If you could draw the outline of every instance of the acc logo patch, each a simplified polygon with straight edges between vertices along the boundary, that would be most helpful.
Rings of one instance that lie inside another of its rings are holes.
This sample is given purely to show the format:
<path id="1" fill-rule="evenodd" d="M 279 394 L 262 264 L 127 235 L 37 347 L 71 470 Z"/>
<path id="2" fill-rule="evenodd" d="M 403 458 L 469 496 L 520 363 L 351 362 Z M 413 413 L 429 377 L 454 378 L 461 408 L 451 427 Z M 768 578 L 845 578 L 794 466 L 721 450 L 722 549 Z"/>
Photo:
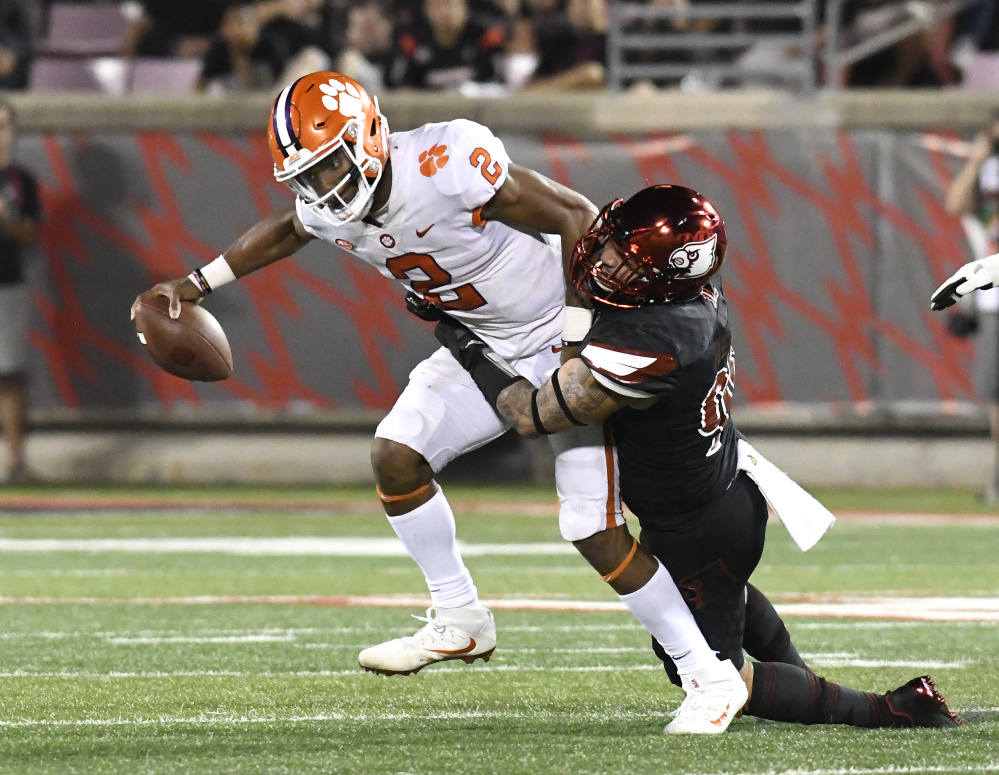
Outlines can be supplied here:
<path id="1" fill-rule="evenodd" d="M 351 118 L 359 117 L 364 113 L 358 89 L 351 83 L 343 83 L 331 77 L 328 84 L 320 84 L 320 89 L 323 93 L 322 103 L 329 110 L 333 111 L 338 110 L 344 117 Z"/>
<path id="2" fill-rule="evenodd" d="M 335 239 L 335 244 L 344 249 L 350 251 L 354 250 L 354 245 L 346 240 L 339 238 Z"/>
<path id="3" fill-rule="evenodd" d="M 394 239 L 391 235 L 385 234 L 380 237 L 380 241 L 383 246 L 387 248 L 393 248 L 396 244 Z"/>
<path id="4" fill-rule="evenodd" d="M 716 252 L 717 233 L 708 239 L 700 242 L 689 242 L 673 251 L 668 260 L 668 266 L 672 269 L 680 270 L 683 278 L 697 278 L 707 273 L 713 265 Z"/>
<path id="5" fill-rule="evenodd" d="M 449 157 L 447 154 L 447 147 L 443 145 L 435 145 L 419 155 L 420 170 L 423 175 L 427 177 L 431 177 L 447 164 Z"/>

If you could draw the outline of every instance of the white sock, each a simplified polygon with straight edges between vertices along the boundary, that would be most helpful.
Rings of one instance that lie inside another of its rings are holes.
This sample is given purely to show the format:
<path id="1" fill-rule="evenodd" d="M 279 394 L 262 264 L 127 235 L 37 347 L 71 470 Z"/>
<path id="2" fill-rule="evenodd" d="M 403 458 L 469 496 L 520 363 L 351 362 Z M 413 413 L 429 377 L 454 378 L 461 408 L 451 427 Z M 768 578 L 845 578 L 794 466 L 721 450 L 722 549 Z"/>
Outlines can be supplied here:
<path id="1" fill-rule="evenodd" d="M 657 571 L 645 585 L 635 592 L 619 596 L 627 607 L 660 644 L 675 663 L 679 674 L 686 675 L 703 669 L 718 663 L 716 654 L 708 645 L 666 568 L 660 563 Z"/>
<path id="2" fill-rule="evenodd" d="M 409 554 L 422 570 L 429 588 L 433 605 L 442 608 L 455 608 L 478 604 L 477 589 L 457 549 L 455 520 L 451 509 L 442 491 L 438 491 L 428 502 L 405 514 L 387 518 Z"/>

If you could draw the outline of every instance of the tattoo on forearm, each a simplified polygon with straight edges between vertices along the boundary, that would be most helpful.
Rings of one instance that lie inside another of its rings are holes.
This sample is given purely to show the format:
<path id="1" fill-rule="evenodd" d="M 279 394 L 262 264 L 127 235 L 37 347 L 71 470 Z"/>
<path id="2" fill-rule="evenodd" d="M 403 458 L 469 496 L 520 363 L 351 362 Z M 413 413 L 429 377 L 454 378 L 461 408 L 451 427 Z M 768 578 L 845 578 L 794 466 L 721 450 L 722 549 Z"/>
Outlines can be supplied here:
<path id="1" fill-rule="evenodd" d="M 509 424 L 520 431 L 521 426 L 526 425 L 533 427 L 533 422 L 531 408 L 531 395 L 533 391 L 533 386 L 525 380 L 516 382 L 500 394 L 497 405 L 497 409 L 501 417 Z"/>
<path id="2" fill-rule="evenodd" d="M 565 369 L 562 373 L 563 379 L 560 380 L 563 396 L 570 410 L 580 421 L 586 422 L 602 419 L 619 407 L 620 403 L 594 380 L 588 370 L 574 369 Z M 550 385 L 543 395 L 554 405 L 555 411 L 564 418 Z M 566 419 L 564 427 L 572 422 Z M 549 401 L 545 401 L 546 408 Z"/>
<path id="3" fill-rule="evenodd" d="M 562 366 L 559 375 L 561 390 L 567 405 L 574 416 L 580 421 L 586 423 L 602 420 L 627 404 L 627 399 L 610 393 L 594 379 L 588 368 L 580 360 Z M 518 381 L 502 392 L 496 405 L 500 416 L 520 434 L 532 437 L 537 435 L 534 424 L 531 406 L 531 396 L 534 389 L 527 381 Z M 537 400 L 540 419 L 548 432 L 560 431 L 573 425 L 560 406 L 550 382 L 546 381 L 539 390 Z"/>

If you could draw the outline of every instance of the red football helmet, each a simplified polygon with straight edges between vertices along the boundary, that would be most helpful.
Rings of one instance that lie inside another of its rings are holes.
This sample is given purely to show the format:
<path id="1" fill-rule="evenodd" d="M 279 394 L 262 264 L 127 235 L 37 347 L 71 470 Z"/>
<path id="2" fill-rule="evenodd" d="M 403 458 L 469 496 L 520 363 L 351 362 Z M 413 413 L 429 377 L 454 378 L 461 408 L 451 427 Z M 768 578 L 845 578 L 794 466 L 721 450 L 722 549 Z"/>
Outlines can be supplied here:
<path id="1" fill-rule="evenodd" d="M 695 295 L 722 266 L 727 243 L 724 224 L 716 209 L 703 196 L 688 188 L 671 185 L 659 185 L 643 189 L 626 201 L 618 199 L 604 207 L 593 225 L 577 244 L 570 265 L 570 277 L 576 288 L 586 295 L 609 305 L 632 308 L 660 302 L 685 300 Z"/>
<path id="2" fill-rule="evenodd" d="M 317 72 L 300 78 L 281 91 L 273 105 L 268 138 L 274 162 L 274 178 L 288 186 L 306 205 L 330 224 L 339 225 L 365 216 L 370 208 L 375 188 L 380 180 L 389 157 L 387 121 L 379 110 L 378 105 L 355 80 L 335 72 Z"/>

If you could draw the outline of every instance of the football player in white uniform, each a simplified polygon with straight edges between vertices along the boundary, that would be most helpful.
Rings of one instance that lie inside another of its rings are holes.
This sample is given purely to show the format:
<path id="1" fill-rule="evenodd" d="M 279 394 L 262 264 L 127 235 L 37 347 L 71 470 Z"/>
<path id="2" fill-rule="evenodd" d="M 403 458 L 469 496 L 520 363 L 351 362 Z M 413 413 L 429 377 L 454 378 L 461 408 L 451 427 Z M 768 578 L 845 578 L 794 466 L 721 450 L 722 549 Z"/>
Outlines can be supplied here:
<path id="1" fill-rule="evenodd" d="M 182 300 L 198 300 L 221 285 L 292 254 L 316 237 L 336 244 L 405 286 L 410 307 L 426 318 L 445 311 L 474 331 L 519 373 L 538 386 L 558 368 L 560 341 L 579 342 L 586 333 L 589 312 L 577 307 L 563 321 L 566 296 L 563 265 L 598 213 L 585 197 L 530 170 L 512 164 L 501 141 L 485 127 L 467 120 L 430 124 L 409 132 L 389 134 L 386 119 L 360 84 L 335 72 L 320 72 L 299 79 L 278 94 L 268 130 L 276 177 L 297 195 L 294 207 L 265 218 L 236 240 L 222 256 L 186 277 L 159 284 L 146 293 L 167 296 L 174 317 Z M 453 512 L 433 476 L 452 459 L 501 435 L 507 427 L 448 349 L 441 349 L 413 369 L 407 387 L 377 429 L 371 452 L 377 490 L 393 529 L 424 574 L 433 601 L 424 627 L 413 636 L 395 639 L 361 651 L 360 666 L 380 674 L 410 674 L 440 660 L 487 661 L 497 644 L 493 614 L 479 603 L 476 587 L 457 549 Z M 687 684 L 711 702 L 684 703 L 678 731 L 715 734 L 728 727 L 710 714 L 718 702 L 741 708 L 746 687 L 730 661 L 720 662 L 706 643 L 667 571 L 635 543 L 603 540 L 624 525 L 618 488 L 616 450 L 598 426 L 571 428 L 553 436 L 562 535 L 575 544 L 692 681 Z"/>

